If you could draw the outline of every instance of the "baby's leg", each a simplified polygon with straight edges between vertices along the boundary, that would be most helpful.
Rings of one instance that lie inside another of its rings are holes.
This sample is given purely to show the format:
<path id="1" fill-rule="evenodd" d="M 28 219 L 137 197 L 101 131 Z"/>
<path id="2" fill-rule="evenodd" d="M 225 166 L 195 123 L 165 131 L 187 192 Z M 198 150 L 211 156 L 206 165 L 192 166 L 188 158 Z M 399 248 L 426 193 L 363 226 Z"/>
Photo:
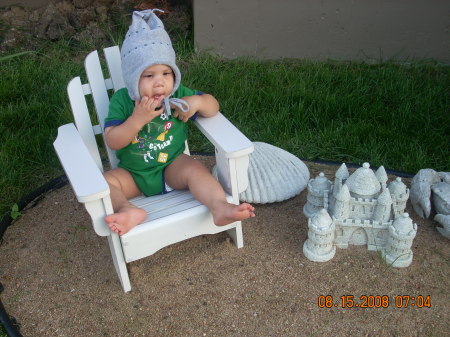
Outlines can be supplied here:
<path id="1" fill-rule="evenodd" d="M 141 193 L 135 183 L 130 173 L 122 168 L 118 168 L 107 172 L 104 175 L 110 187 L 110 193 L 113 209 L 115 213 L 106 217 L 105 220 L 112 231 L 122 235 L 126 233 L 131 229 L 146 219 L 146 212 L 142 209 L 138 208 L 129 202 L 128 199 L 140 195 Z"/>
<path id="2" fill-rule="evenodd" d="M 237 205 L 228 203 L 224 190 L 218 181 L 214 178 L 206 167 L 200 162 L 186 155 L 182 154 L 173 161 L 165 170 L 165 178 L 168 185 L 176 189 L 189 189 L 194 197 L 209 208 L 214 218 L 214 223 L 218 226 L 223 226 L 233 222 L 243 220 L 255 216 L 254 207 L 247 203 Z"/>

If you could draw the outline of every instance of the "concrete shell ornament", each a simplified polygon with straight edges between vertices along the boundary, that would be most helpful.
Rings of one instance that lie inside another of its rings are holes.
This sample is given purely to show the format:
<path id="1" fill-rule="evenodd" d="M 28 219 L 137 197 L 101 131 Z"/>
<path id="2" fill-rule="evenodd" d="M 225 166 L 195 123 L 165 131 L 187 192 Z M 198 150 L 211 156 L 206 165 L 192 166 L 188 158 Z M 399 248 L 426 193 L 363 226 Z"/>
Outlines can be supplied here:
<path id="1" fill-rule="evenodd" d="M 246 191 L 240 193 L 240 200 L 253 203 L 266 203 L 279 202 L 294 197 L 303 191 L 306 187 L 310 177 L 309 171 L 307 167 L 299 158 L 288 152 L 282 149 L 266 143 L 258 142 L 254 142 L 254 152 L 250 155 L 249 172 L 248 170 L 249 180 L 249 185 Z"/>
<path id="2" fill-rule="evenodd" d="M 442 235 L 450 239 L 450 172 L 437 172 L 432 169 L 421 169 L 413 178 L 411 182 L 411 202 L 413 207 L 417 214 L 423 218 L 427 218 L 431 215 L 433 208 L 436 213 L 434 220 L 440 224 L 440 225 L 437 229 Z"/>

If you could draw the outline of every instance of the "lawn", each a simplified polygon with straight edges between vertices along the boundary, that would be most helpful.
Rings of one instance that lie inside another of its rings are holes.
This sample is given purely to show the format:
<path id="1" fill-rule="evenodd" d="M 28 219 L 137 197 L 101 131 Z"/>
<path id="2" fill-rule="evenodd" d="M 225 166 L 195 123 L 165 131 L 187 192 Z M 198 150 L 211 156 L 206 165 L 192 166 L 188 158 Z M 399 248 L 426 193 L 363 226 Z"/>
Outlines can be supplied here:
<path id="1" fill-rule="evenodd" d="M 333 161 L 360 164 L 367 161 L 375 167 L 383 164 L 386 168 L 415 174 L 420 168 L 431 168 L 442 171 L 450 170 L 450 90 L 450 68 L 431 61 L 417 61 L 402 65 L 394 63 L 368 64 L 357 62 L 316 62 L 300 60 L 260 61 L 251 59 L 224 60 L 214 56 L 194 53 L 191 39 L 181 34 L 175 41 L 179 66 L 182 72 L 184 85 L 212 94 L 218 98 L 223 113 L 231 120 L 253 141 L 266 142 L 286 150 L 303 159 Z M 1 144 L 0 161 L 1 215 L 8 211 L 24 195 L 63 173 L 52 146 L 59 125 L 72 121 L 65 87 L 72 77 L 83 74 L 83 58 L 94 46 L 80 46 L 69 39 L 55 42 L 48 42 L 35 52 L 0 61 L 0 138 Z M 197 132 L 192 129 L 190 146 L 192 151 L 214 151 Z"/>

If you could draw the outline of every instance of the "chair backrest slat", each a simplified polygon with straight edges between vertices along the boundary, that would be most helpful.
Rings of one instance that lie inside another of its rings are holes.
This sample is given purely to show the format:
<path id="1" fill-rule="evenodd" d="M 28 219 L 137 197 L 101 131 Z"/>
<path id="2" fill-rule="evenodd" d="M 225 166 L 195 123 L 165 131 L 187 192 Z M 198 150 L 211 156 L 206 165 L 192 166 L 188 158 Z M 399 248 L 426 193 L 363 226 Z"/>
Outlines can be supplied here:
<path id="1" fill-rule="evenodd" d="M 103 167 L 101 162 L 101 158 L 99 153 L 94 131 L 86 102 L 83 86 L 79 77 L 75 77 L 68 84 L 67 90 L 72 111 L 74 118 L 75 124 L 85 144 L 100 170 L 103 171 Z"/>
<path id="2" fill-rule="evenodd" d="M 108 113 L 109 99 L 105 83 L 105 81 L 99 58 L 97 51 L 93 51 L 86 57 L 85 64 L 85 68 L 87 76 L 91 89 L 95 107 L 99 121 L 99 123 L 104 130 L 104 120 L 107 116 Z"/>
<path id="3" fill-rule="evenodd" d="M 106 61 L 111 78 L 113 83 L 113 87 L 114 91 L 118 90 L 125 87 L 122 72 L 121 62 L 120 51 L 118 46 L 112 46 L 114 47 L 105 48 L 104 51 Z"/>
<path id="4" fill-rule="evenodd" d="M 98 119 L 102 130 L 104 131 L 104 121 L 108 114 L 109 106 L 109 98 L 107 90 L 107 84 L 109 79 L 105 80 L 101 66 L 99 56 L 97 51 L 93 51 L 87 56 L 85 62 L 85 68 L 90 87 Z M 110 163 L 111 168 L 116 168 L 118 163 L 115 151 L 106 146 L 107 155 Z"/>

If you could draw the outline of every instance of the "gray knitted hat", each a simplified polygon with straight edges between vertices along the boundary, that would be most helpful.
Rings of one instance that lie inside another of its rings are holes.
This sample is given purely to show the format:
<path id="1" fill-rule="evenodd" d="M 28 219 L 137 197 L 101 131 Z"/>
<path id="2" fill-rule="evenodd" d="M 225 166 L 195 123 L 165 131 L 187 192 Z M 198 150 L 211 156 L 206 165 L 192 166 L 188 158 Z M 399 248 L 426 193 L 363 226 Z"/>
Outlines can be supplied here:
<path id="1" fill-rule="evenodd" d="M 169 37 L 162 22 L 153 11 L 163 11 L 156 9 L 151 10 L 134 11 L 132 17 L 132 22 L 127 33 L 121 49 L 121 59 L 123 76 L 130 98 L 134 100 L 141 100 L 138 87 L 140 77 L 143 71 L 148 67 L 157 64 L 164 64 L 170 66 L 174 72 L 175 78 L 173 91 L 170 94 L 170 96 L 175 92 L 179 85 L 181 80 L 181 75 L 179 69 L 176 64 L 176 56 Z"/>

